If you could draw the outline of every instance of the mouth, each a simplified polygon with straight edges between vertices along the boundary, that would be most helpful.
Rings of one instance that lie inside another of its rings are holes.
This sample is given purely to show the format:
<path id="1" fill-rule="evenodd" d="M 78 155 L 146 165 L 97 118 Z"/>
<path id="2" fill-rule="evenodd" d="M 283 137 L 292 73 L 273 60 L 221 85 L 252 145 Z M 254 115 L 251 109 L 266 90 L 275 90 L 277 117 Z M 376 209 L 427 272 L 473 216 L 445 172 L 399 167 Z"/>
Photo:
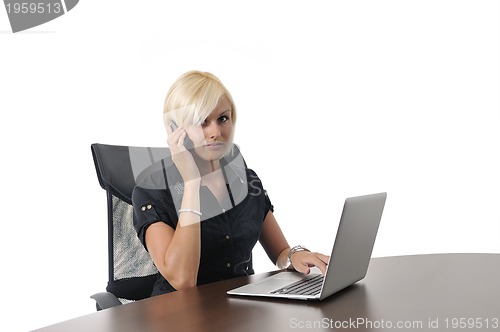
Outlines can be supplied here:
<path id="1" fill-rule="evenodd" d="M 214 143 L 210 143 L 205 145 L 206 148 L 210 150 L 218 150 L 223 148 L 224 144 L 225 143 L 220 142 L 216 142 Z"/>

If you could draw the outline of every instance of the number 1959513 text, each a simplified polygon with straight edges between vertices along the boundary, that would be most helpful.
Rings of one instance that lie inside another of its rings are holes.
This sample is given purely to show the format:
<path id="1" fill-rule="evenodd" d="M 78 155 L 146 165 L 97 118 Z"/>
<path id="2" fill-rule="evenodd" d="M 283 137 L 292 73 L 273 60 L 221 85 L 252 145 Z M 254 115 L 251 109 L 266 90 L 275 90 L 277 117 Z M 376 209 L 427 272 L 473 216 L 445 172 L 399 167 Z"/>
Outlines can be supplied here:
<path id="1" fill-rule="evenodd" d="M 498 318 L 447 318 L 443 320 L 447 329 L 451 328 L 452 329 L 496 329 L 500 327 L 500 323 Z"/>
<path id="2" fill-rule="evenodd" d="M 14 13 L 15 14 L 44 14 L 44 13 L 48 14 L 53 13 L 58 14 L 62 12 L 63 10 L 61 3 L 56 3 L 32 2 L 28 3 L 24 2 L 16 2 L 12 3 L 7 3 L 6 7 L 8 14 Z"/>

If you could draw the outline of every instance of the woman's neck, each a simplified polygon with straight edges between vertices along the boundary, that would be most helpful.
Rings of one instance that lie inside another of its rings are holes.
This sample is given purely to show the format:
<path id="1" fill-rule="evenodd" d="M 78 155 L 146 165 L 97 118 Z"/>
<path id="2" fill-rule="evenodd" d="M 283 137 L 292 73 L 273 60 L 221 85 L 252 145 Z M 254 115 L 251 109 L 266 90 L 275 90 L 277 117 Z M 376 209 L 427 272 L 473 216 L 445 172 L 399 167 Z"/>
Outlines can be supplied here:
<path id="1" fill-rule="evenodd" d="M 221 169 L 220 162 L 219 160 L 213 160 L 209 161 L 198 159 L 200 158 L 195 158 L 196 163 L 202 178 Z"/>

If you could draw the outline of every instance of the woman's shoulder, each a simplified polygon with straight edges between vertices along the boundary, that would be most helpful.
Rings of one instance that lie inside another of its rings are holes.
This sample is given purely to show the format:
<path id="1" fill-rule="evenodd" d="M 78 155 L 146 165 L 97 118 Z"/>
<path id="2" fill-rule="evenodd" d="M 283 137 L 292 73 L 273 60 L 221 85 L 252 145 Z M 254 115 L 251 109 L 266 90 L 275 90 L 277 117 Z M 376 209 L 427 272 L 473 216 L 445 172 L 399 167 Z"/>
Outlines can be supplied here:
<path id="1" fill-rule="evenodd" d="M 150 198 L 168 196 L 168 184 L 175 176 L 178 172 L 172 164 L 171 159 L 169 160 L 161 160 L 144 169 L 136 178 L 136 185 L 133 190 L 132 199 L 138 196 L 142 197 L 146 196 Z M 170 177 L 166 175 L 170 173 Z"/>

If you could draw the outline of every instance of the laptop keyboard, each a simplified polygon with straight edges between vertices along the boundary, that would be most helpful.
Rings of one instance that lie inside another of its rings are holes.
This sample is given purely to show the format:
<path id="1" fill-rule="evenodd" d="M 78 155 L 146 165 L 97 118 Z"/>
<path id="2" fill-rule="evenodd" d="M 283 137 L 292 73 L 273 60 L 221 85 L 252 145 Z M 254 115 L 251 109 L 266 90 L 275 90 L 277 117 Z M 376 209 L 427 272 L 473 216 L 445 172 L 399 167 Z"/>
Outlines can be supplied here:
<path id="1" fill-rule="evenodd" d="M 316 274 L 316 275 L 308 277 L 286 286 L 271 292 L 271 294 L 284 294 L 305 295 L 316 295 L 320 293 L 324 277 L 320 274 Z"/>

